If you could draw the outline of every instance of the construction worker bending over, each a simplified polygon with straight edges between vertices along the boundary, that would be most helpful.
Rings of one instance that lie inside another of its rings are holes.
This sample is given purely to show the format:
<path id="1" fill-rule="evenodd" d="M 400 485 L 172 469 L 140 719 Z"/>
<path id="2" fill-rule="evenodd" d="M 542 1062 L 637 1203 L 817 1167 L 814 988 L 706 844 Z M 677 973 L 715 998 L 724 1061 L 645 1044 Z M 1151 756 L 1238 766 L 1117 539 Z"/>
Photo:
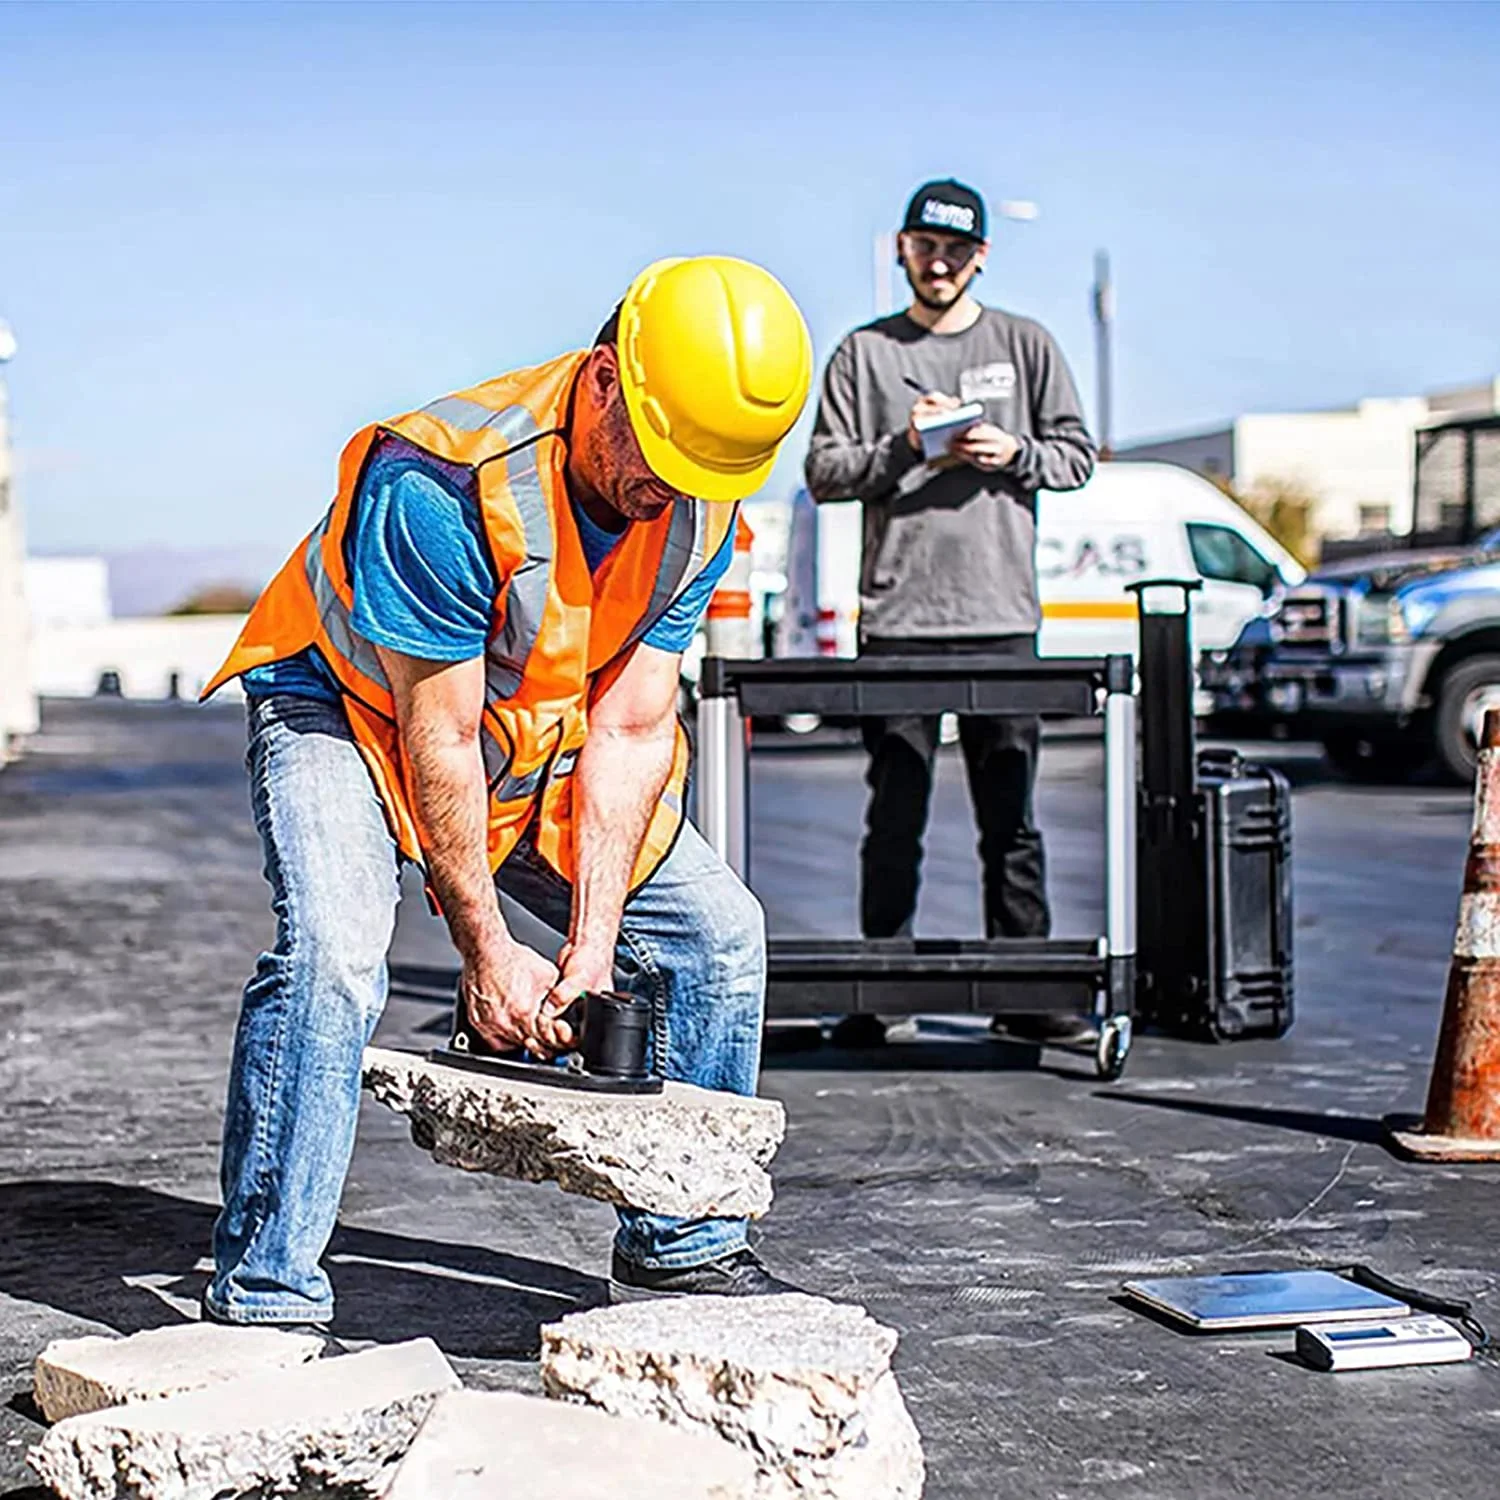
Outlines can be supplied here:
<path id="1" fill-rule="evenodd" d="M 234 1323 L 327 1323 L 333 1292 L 322 1266 L 354 1143 L 363 1053 L 383 1007 L 402 858 L 422 866 L 461 958 L 460 996 L 472 1024 L 493 1047 L 553 1056 L 573 1039 L 559 1013 L 582 992 L 623 987 L 652 1001 L 658 1064 L 667 1077 L 745 1095 L 756 1091 L 766 966 L 760 905 L 683 817 L 688 751 L 677 717 L 679 663 L 731 554 L 737 502 L 762 484 L 808 393 L 812 351 L 801 313 L 772 275 L 741 260 L 707 257 L 658 263 L 640 274 L 590 349 L 512 373 L 359 432 L 343 451 L 335 502 L 267 588 L 209 691 L 239 675 L 249 698 L 249 773 L 278 929 L 245 989 L 232 1062 L 208 1317 Z M 621 1209 L 611 1272 L 616 1295 L 786 1291 L 749 1249 L 743 1220 L 670 1218 Z M 502 916 L 497 887 L 567 939 L 555 963 L 514 939 Z"/>

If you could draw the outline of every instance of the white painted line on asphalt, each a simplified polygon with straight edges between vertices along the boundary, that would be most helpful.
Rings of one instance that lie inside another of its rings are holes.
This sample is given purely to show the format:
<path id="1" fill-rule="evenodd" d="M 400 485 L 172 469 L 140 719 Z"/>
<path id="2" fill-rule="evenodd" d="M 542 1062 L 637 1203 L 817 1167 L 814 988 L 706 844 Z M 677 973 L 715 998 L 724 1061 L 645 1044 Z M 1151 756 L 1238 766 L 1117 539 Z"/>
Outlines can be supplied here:
<path id="1" fill-rule="evenodd" d="M 382 1269 L 419 1273 L 439 1278 L 493 1287 L 551 1298 L 560 1302 L 571 1304 L 579 1300 L 571 1294 L 529 1285 L 502 1277 L 467 1271 L 419 1260 L 397 1260 L 340 1251 L 327 1257 L 334 1263 L 367 1265 Z"/>

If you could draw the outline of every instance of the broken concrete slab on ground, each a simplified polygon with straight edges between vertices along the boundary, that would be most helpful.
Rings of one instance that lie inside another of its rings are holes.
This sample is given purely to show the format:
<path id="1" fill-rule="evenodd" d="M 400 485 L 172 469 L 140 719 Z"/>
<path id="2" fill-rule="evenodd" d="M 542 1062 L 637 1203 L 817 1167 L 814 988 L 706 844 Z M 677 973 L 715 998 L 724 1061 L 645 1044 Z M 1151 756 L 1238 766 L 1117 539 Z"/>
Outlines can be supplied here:
<path id="1" fill-rule="evenodd" d="M 785 1113 L 779 1101 L 742 1097 L 669 1081 L 660 1095 L 611 1095 L 550 1087 L 442 1066 L 418 1054 L 370 1048 L 364 1058 L 364 1086 L 383 1104 L 410 1118 L 413 1140 L 441 1164 L 533 1182 L 554 1182 L 565 1191 L 658 1214 L 686 1217 L 761 1217 L 770 1207 L 773 1189 L 767 1168 L 785 1133 Z"/>
<path id="2" fill-rule="evenodd" d="M 923 1491 L 924 1465 L 920 1440 L 889 1366 L 898 1336 L 859 1307 L 796 1293 L 772 1297 L 662 1299 L 574 1313 L 542 1329 L 542 1383 L 548 1395 L 595 1406 L 617 1415 L 655 1418 L 677 1426 L 711 1431 L 755 1457 L 758 1470 L 757 1500 L 915 1500 Z"/>
<path id="3" fill-rule="evenodd" d="M 611 1416 L 602 1412 L 514 1393 L 463 1391 L 442 1396 L 433 1407 L 383 1500 L 588 1500 L 756 1500 L 756 1467 L 751 1458 L 712 1434 L 668 1428 L 659 1422 Z"/>
<path id="4" fill-rule="evenodd" d="M 30 1465 L 63 1500 L 217 1500 L 223 1497 L 337 1491 L 353 1496 L 382 1494 L 436 1398 L 460 1386 L 457 1377 L 434 1342 L 422 1339 L 283 1369 L 264 1371 L 185 1393 L 70 1417 L 54 1426 L 28 1455 Z"/>
<path id="5" fill-rule="evenodd" d="M 159 1399 L 254 1373 L 291 1368 L 318 1358 L 325 1341 L 316 1335 L 291 1333 L 271 1327 L 227 1327 L 209 1323 L 185 1323 L 142 1331 L 128 1336 L 89 1336 L 52 1341 L 38 1357 L 34 1369 L 34 1401 L 49 1422 L 138 1401 Z"/>

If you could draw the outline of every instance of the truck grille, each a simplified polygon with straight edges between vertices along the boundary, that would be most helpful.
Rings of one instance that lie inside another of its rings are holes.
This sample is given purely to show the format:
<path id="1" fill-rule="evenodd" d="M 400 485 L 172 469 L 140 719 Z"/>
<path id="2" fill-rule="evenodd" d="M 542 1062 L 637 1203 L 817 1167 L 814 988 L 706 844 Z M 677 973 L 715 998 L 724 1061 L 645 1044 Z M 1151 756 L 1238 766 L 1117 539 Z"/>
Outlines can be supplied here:
<path id="1" fill-rule="evenodd" d="M 1274 625 L 1277 636 L 1287 644 L 1332 647 L 1341 640 L 1338 598 L 1325 593 L 1290 594 L 1283 602 L 1275 617 Z"/>

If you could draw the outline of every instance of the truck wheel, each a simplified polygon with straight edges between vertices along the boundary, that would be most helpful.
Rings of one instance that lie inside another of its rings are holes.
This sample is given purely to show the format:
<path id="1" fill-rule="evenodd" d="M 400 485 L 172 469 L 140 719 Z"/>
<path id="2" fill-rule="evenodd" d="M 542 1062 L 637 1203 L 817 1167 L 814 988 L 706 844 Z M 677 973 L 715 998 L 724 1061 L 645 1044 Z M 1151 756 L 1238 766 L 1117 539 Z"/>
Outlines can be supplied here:
<path id="1" fill-rule="evenodd" d="M 1426 754 L 1422 747 L 1407 740 L 1373 738 L 1346 732 L 1326 737 L 1322 742 L 1325 753 L 1331 765 L 1348 780 L 1362 784 L 1400 783 L 1410 779 L 1421 766 Z"/>
<path id="2" fill-rule="evenodd" d="M 1500 708 L 1500 656 L 1486 655 L 1468 658 L 1460 662 L 1445 675 L 1439 688 L 1434 729 L 1435 747 L 1441 769 L 1447 777 L 1458 783 L 1473 784 L 1477 755 L 1476 745 L 1485 710 L 1492 707 Z"/>

